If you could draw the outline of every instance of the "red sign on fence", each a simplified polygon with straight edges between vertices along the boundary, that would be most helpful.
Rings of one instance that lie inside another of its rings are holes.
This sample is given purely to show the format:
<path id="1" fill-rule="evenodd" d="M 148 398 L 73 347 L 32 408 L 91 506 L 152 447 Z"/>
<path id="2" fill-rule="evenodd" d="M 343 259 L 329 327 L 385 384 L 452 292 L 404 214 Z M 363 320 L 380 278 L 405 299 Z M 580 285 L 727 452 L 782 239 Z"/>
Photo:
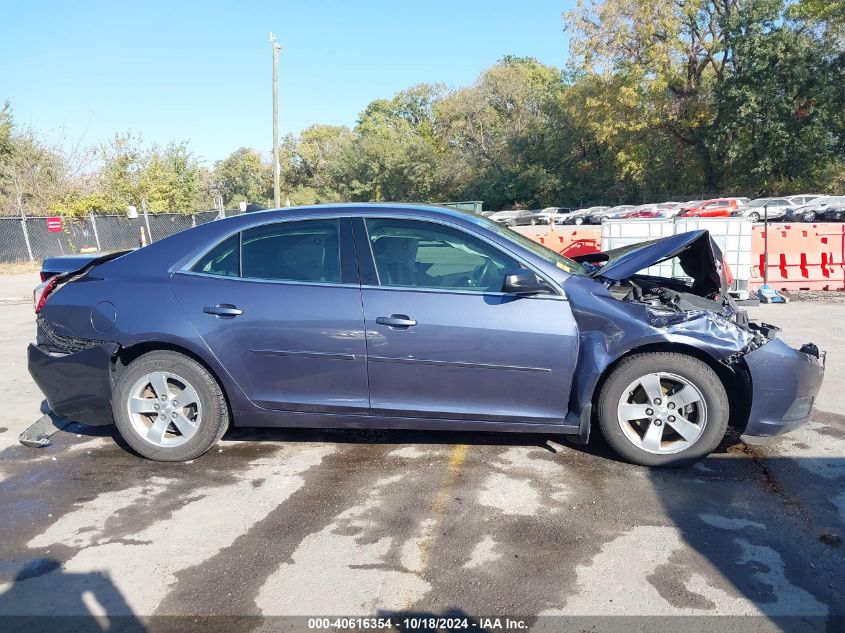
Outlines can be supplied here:
<path id="1" fill-rule="evenodd" d="M 46 222 L 47 230 L 50 232 L 62 232 L 62 218 L 59 216 L 54 216 L 52 217 L 47 217 Z"/>

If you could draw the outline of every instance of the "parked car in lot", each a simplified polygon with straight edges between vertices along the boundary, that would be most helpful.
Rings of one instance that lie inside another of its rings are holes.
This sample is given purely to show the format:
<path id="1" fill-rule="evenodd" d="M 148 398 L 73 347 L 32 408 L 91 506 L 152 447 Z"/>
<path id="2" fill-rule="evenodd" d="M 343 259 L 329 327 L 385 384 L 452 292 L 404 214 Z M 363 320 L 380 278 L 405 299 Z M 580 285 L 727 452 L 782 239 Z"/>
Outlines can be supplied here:
<path id="1" fill-rule="evenodd" d="M 823 212 L 823 219 L 826 221 L 845 221 L 845 195 L 831 198 Z"/>
<path id="2" fill-rule="evenodd" d="M 562 224 L 567 217 L 572 214 L 573 210 L 569 207 L 547 207 L 538 212 L 537 215 L 538 220 L 543 224 Z"/>
<path id="3" fill-rule="evenodd" d="M 824 211 L 832 204 L 841 204 L 845 203 L 845 196 L 821 196 L 808 203 L 797 207 L 793 207 L 788 210 L 784 216 L 783 221 L 788 222 L 814 222 L 824 219 Z"/>
<path id="4" fill-rule="evenodd" d="M 793 205 L 799 205 L 799 206 L 808 204 L 820 198 L 825 197 L 820 194 L 796 194 L 798 195 L 787 196 L 786 199 Z"/>
<path id="5" fill-rule="evenodd" d="M 541 210 L 531 210 L 527 213 L 521 214 L 511 219 L 507 220 L 503 223 L 507 226 L 520 226 L 544 224 L 548 224 L 548 216 L 542 214 Z"/>
<path id="6" fill-rule="evenodd" d="M 632 205 L 618 205 L 616 206 L 592 211 L 584 217 L 584 224 L 601 224 L 602 220 L 607 219 L 614 219 L 622 217 L 625 214 L 638 208 Z"/>
<path id="7" fill-rule="evenodd" d="M 623 219 L 635 217 L 640 214 L 652 212 L 658 210 L 658 205 L 653 203 L 646 203 L 648 204 L 643 204 L 627 209 L 623 209 L 611 211 L 605 216 L 608 219 Z"/>
<path id="8" fill-rule="evenodd" d="M 607 206 L 593 206 L 575 210 L 555 223 L 559 224 L 567 224 L 580 225 L 588 223 L 588 217 L 592 216 L 595 217 L 607 211 L 611 208 Z"/>
<path id="9" fill-rule="evenodd" d="M 490 219 L 506 226 L 514 226 L 521 218 L 533 218 L 537 212 L 536 210 L 507 210 L 497 212 L 491 215 Z"/>
<path id="10" fill-rule="evenodd" d="M 561 220 L 571 213 L 572 209 L 568 207 L 548 207 L 541 210 L 532 211 L 532 215 L 518 216 L 509 226 L 536 225 L 549 224 L 553 221 Z"/>
<path id="11" fill-rule="evenodd" d="M 685 206 L 677 213 L 678 217 L 728 217 L 741 206 L 739 202 L 736 198 L 718 198 L 699 202 L 697 205 L 689 206 Z"/>
<path id="12" fill-rule="evenodd" d="M 135 251 L 75 259 L 34 291 L 38 341 L 28 348 L 29 370 L 55 414 L 89 424 L 114 424 L 128 445 L 146 458 L 167 461 L 191 460 L 208 451 L 230 426 L 385 428 L 553 433 L 587 442 L 594 419 L 613 448 L 631 462 L 655 466 L 684 465 L 704 457 L 719 444 L 730 421 L 748 442 L 759 442 L 805 423 L 823 378 L 823 356 L 811 343 L 795 350 L 776 338 L 777 328 L 749 320 L 728 295 L 729 271 L 707 231 L 696 231 L 588 256 L 579 264 L 483 217 L 435 206 L 348 204 L 282 209 L 230 217 L 186 230 Z M 688 280 L 650 277 L 637 272 L 657 262 L 675 258 Z M 63 267 L 44 263 L 51 272 Z"/>
<path id="13" fill-rule="evenodd" d="M 681 203 L 675 202 L 668 202 L 652 205 L 645 209 L 625 213 L 622 217 L 626 218 L 649 219 L 669 219 L 678 215 L 681 209 Z"/>
<path id="14" fill-rule="evenodd" d="M 788 211 L 796 206 L 787 199 L 783 198 L 760 198 L 749 202 L 733 212 L 731 215 L 750 218 L 755 223 L 760 221 L 767 215 L 769 221 L 776 220 L 782 220 Z"/>

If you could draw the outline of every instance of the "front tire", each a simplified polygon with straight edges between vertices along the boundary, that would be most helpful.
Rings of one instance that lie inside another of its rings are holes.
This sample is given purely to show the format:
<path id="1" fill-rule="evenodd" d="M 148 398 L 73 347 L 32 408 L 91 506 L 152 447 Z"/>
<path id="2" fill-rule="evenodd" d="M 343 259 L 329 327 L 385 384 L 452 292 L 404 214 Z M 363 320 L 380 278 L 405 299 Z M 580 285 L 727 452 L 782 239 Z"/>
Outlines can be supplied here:
<path id="1" fill-rule="evenodd" d="M 113 395 L 113 415 L 119 432 L 128 445 L 142 456 L 155 461 L 186 461 L 196 458 L 208 451 L 224 435 L 229 423 L 228 409 L 221 387 L 208 370 L 195 360 L 177 352 L 161 350 L 145 354 L 132 361 L 118 376 Z"/>
<path id="2" fill-rule="evenodd" d="M 752 223 L 756 223 L 760 221 L 760 216 L 757 212 L 752 212 L 748 217 L 751 219 Z"/>
<path id="3" fill-rule="evenodd" d="M 611 448 L 626 460 L 639 465 L 661 467 L 687 466 L 709 455 L 724 437 L 729 420 L 729 405 L 725 389 L 716 373 L 704 362 L 688 355 L 668 352 L 658 352 L 634 355 L 623 360 L 613 371 L 601 389 L 598 401 L 598 418 L 600 427 Z"/>

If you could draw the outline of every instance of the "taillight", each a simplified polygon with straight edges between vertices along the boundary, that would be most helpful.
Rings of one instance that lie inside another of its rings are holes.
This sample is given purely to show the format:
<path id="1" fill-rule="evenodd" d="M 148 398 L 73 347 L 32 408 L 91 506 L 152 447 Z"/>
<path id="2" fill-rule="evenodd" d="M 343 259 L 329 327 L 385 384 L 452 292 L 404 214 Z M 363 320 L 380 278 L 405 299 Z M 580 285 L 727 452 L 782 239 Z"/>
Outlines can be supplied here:
<path id="1" fill-rule="evenodd" d="M 40 273 L 40 278 L 42 282 L 44 282 L 52 276 L 52 274 L 48 272 L 42 271 Z"/>
<path id="2" fill-rule="evenodd" d="M 37 285 L 33 292 L 33 299 L 34 309 L 36 314 L 42 309 L 49 295 L 55 288 L 57 284 L 57 277 L 53 277 Z"/>

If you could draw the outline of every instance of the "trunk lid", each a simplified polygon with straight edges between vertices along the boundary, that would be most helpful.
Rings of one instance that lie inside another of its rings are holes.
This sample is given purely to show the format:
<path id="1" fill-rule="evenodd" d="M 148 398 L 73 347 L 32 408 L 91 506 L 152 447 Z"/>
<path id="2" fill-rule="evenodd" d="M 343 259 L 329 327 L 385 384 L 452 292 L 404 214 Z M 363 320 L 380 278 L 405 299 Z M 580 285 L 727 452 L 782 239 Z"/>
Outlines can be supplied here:
<path id="1" fill-rule="evenodd" d="M 99 252 L 83 254 L 67 255 L 48 257 L 43 260 L 41 271 L 41 280 L 44 281 L 56 276 L 65 276 L 80 273 L 97 265 L 115 259 L 135 249 L 129 249 L 127 250 L 108 252 Z"/>

